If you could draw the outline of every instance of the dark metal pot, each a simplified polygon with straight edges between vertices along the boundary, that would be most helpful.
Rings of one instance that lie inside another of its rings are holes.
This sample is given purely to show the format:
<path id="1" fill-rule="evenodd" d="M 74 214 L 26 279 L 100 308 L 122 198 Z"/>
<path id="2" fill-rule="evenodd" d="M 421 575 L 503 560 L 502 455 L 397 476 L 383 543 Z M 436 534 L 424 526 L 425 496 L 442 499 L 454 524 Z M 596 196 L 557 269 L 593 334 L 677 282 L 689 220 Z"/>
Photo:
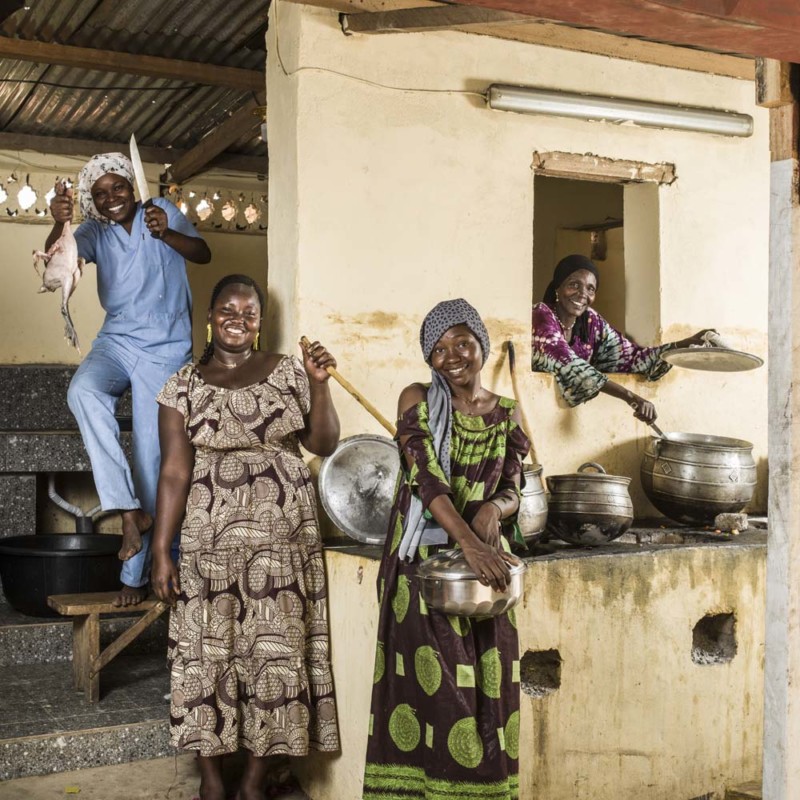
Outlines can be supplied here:
<path id="1" fill-rule="evenodd" d="M 555 537 L 574 544 L 585 545 L 596 545 L 610 541 L 620 536 L 631 526 L 633 519 L 633 506 L 628 490 L 631 478 L 607 474 L 601 465 L 591 462 L 579 466 L 578 473 L 548 476 L 546 482 L 550 493 L 547 532 Z M 597 474 L 584 471 L 589 467 L 597 469 Z"/>
<path id="2" fill-rule="evenodd" d="M 661 513 L 678 522 L 701 524 L 713 523 L 715 516 L 720 513 L 739 513 L 752 499 L 756 484 L 756 468 L 752 453 L 752 443 L 744 440 L 702 434 L 668 433 L 665 438 L 654 436 L 647 442 L 641 466 L 641 479 L 643 488 L 648 498 Z"/>
<path id="3" fill-rule="evenodd" d="M 534 541 L 545 530 L 548 511 L 548 504 L 544 484 L 542 478 L 542 467 L 538 464 L 533 465 L 525 465 L 523 472 L 525 484 L 521 491 L 520 505 L 518 515 L 518 522 L 522 534 L 526 541 Z"/>

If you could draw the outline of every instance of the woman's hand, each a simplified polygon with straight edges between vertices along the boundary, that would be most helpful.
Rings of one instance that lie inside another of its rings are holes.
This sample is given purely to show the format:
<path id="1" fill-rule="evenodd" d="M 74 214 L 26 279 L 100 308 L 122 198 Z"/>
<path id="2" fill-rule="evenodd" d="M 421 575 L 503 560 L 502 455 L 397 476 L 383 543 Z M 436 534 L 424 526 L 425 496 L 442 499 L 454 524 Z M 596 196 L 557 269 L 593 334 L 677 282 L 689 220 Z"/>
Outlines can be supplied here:
<path id="1" fill-rule="evenodd" d="M 56 223 L 62 224 L 72 221 L 73 213 L 73 193 L 72 188 L 67 188 L 66 184 L 62 181 L 57 181 L 55 185 L 55 195 L 50 203 L 50 211 Z"/>
<path id="2" fill-rule="evenodd" d="M 491 547 L 496 549 L 500 547 L 501 516 L 501 512 L 498 506 L 494 503 L 486 501 L 479 509 L 472 521 L 470 526 L 479 539 Z"/>
<path id="3" fill-rule="evenodd" d="M 705 346 L 709 343 L 703 338 L 709 333 L 718 333 L 715 329 L 704 329 L 699 331 L 693 335 L 675 343 L 678 347 L 683 348 L 695 346 Z"/>
<path id="4" fill-rule="evenodd" d="M 168 217 L 165 210 L 155 205 L 150 205 L 145 210 L 144 217 L 145 225 L 153 238 L 163 238 L 168 229 Z"/>
<path id="5" fill-rule="evenodd" d="M 510 578 L 509 564 L 514 564 L 518 563 L 517 559 L 509 553 L 492 547 L 476 538 L 468 542 L 462 542 L 462 550 L 469 565 L 481 584 L 490 586 L 496 591 L 506 591 Z"/>
<path id="6" fill-rule="evenodd" d="M 629 404 L 634 411 L 634 417 L 639 420 L 649 424 L 653 422 L 657 419 L 657 414 L 654 406 L 651 402 L 647 401 L 640 397 L 631 393 Z"/>
<path id="7" fill-rule="evenodd" d="M 324 383 L 331 377 L 327 371 L 327 367 L 336 368 L 337 363 L 334 357 L 316 340 L 306 348 L 302 348 L 304 365 L 306 372 L 310 379 L 318 383 Z"/>
<path id="8" fill-rule="evenodd" d="M 153 553 L 153 562 L 151 572 L 151 583 L 154 592 L 159 599 L 171 605 L 176 603 L 180 592 L 179 575 L 177 568 L 169 554 L 165 555 Z"/>

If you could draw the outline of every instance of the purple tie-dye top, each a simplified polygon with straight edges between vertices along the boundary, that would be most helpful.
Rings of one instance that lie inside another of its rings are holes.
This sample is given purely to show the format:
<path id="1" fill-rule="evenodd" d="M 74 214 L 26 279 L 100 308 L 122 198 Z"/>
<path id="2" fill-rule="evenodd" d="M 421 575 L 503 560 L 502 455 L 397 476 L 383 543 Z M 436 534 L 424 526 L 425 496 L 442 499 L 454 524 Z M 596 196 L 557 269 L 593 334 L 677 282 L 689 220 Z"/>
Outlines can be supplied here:
<path id="1" fill-rule="evenodd" d="M 532 306 L 532 370 L 553 373 L 567 403 L 573 407 L 596 396 L 608 380 L 604 373 L 642 373 L 650 380 L 658 380 L 671 368 L 660 356 L 663 352 L 674 347 L 674 343 L 648 348 L 638 346 L 614 328 L 592 308 L 587 309 L 588 343 L 574 336 L 568 343 L 554 309 L 542 302 Z"/>

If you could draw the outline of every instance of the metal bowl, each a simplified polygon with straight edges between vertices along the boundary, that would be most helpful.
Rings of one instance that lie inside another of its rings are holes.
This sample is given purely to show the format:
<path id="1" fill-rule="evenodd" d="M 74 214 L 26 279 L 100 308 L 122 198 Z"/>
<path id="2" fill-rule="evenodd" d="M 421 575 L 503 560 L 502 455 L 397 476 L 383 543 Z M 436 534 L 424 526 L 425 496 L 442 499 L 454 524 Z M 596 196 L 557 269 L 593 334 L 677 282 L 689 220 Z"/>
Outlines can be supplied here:
<path id="1" fill-rule="evenodd" d="M 510 566 L 511 577 L 505 592 L 499 592 L 479 582 L 460 549 L 453 549 L 440 552 L 424 560 L 418 568 L 422 596 L 427 605 L 447 615 L 474 617 L 481 616 L 497 616 L 505 613 L 517 605 L 523 595 L 523 581 L 526 565 L 522 562 Z"/>

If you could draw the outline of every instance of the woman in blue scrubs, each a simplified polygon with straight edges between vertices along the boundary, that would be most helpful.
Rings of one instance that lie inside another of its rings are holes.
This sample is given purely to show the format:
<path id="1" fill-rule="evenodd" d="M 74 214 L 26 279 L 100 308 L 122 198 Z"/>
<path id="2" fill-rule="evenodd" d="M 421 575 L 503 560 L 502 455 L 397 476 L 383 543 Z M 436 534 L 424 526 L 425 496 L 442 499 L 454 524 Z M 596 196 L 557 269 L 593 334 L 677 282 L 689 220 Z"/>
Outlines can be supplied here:
<path id="1" fill-rule="evenodd" d="M 91 350 L 74 375 L 68 391 L 68 404 L 76 419 L 91 462 L 96 487 L 103 510 L 122 513 L 123 543 L 120 551 L 122 588 L 115 605 L 135 605 L 146 596 L 150 569 L 150 531 L 155 511 L 156 489 L 159 470 L 158 409 L 155 397 L 169 377 L 191 359 L 191 295 L 184 261 L 203 264 L 211 261 L 210 249 L 183 214 L 171 202 L 157 197 L 146 210 L 134 198 L 132 164 L 121 152 L 95 155 L 81 170 L 78 181 L 78 196 L 84 220 L 75 232 L 80 257 L 97 265 L 98 297 L 107 315 Z M 130 387 L 133 405 L 132 464 L 130 468 L 120 445 L 118 424 L 114 416 L 118 398 Z M 60 184 L 50 206 L 55 223 L 46 243 L 46 250 L 61 235 L 64 223 L 73 219 L 72 193 Z"/>

